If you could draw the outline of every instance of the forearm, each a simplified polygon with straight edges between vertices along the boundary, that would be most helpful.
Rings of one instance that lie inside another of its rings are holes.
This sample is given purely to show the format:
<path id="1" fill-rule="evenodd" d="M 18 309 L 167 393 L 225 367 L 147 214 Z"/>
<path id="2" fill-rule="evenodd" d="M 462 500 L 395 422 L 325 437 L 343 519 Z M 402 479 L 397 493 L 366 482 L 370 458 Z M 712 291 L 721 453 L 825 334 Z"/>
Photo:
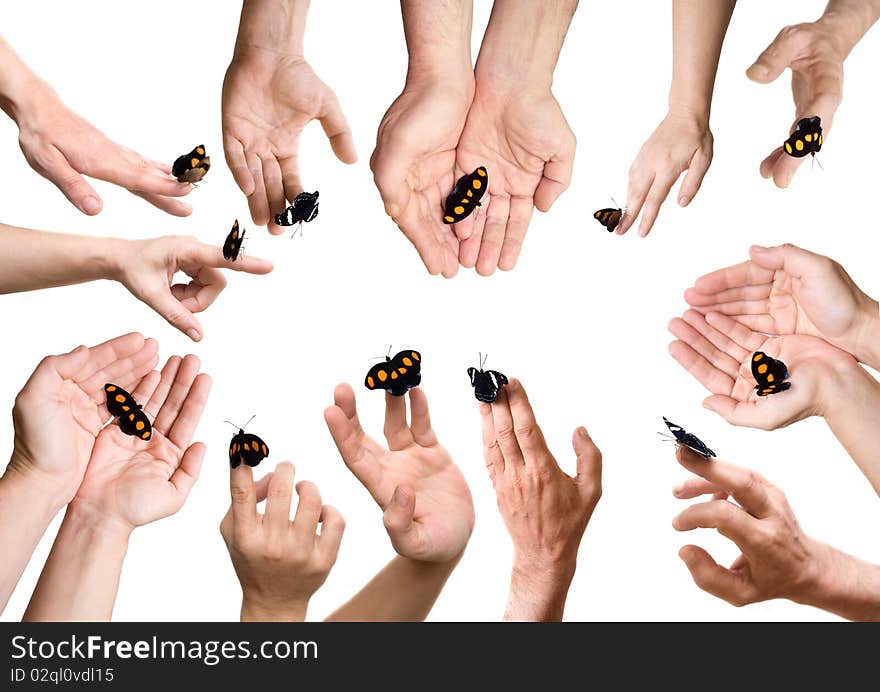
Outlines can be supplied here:
<path id="1" fill-rule="evenodd" d="M 0 544 L 3 548 L 3 558 L 0 562 L 0 613 L 4 609 L 34 550 L 52 519 L 62 506 L 63 500 L 54 497 L 47 484 L 39 478 L 27 476 L 9 467 L 0 480 Z"/>
<path id="2" fill-rule="evenodd" d="M 876 370 L 880 370 L 880 307 L 874 299 L 866 298 L 864 309 L 864 317 L 859 334 L 855 337 L 853 347 L 847 348 L 859 361 L 868 365 Z"/>
<path id="3" fill-rule="evenodd" d="M 540 566 L 515 563 L 512 572 L 508 602 L 504 616 L 504 621 L 522 621 L 541 622 L 562 620 L 566 598 L 575 570 L 575 563 L 562 567 Z"/>
<path id="4" fill-rule="evenodd" d="M 5 249 L 0 258 L 0 293 L 4 294 L 81 283 L 94 280 L 115 278 L 113 245 L 127 241 L 32 230 L 0 224 L 0 235 Z"/>
<path id="5" fill-rule="evenodd" d="M 669 97 L 669 111 L 689 114 L 708 124 L 714 86 L 722 45 L 737 0 L 673 0 L 673 74 Z"/>
<path id="6" fill-rule="evenodd" d="M 17 123 L 20 117 L 21 111 L 30 99 L 31 92 L 38 84 L 40 89 L 46 86 L 38 76 L 33 73 L 4 39 L 0 36 L 0 108 Z"/>
<path id="7" fill-rule="evenodd" d="M 816 574 L 801 594 L 794 598 L 796 602 L 817 607 L 850 620 L 867 621 L 880 621 L 880 566 L 870 564 L 823 544 L 817 544 L 813 545 L 818 558 Z"/>
<path id="8" fill-rule="evenodd" d="M 818 23 L 829 26 L 836 37 L 840 39 L 843 51 L 843 58 L 847 56 L 858 42 L 880 17 L 880 0 L 830 0 Z"/>
<path id="9" fill-rule="evenodd" d="M 473 0 L 402 0 L 401 6 L 408 56 L 407 85 L 428 80 L 449 78 L 467 90 L 472 92 L 473 78 L 473 68 L 471 58 L 471 40 Z"/>
<path id="10" fill-rule="evenodd" d="M 398 555 L 364 587 L 358 594 L 328 617 L 326 621 L 421 621 L 426 618 L 460 558 L 444 563 L 421 562 Z"/>
<path id="11" fill-rule="evenodd" d="M 235 54 L 254 49 L 281 54 L 290 57 L 303 57 L 303 42 L 307 15 L 311 0 L 244 0 L 241 14 L 238 34 L 235 46 Z"/>
<path id="12" fill-rule="evenodd" d="M 534 2 L 530 0 L 495 0 L 489 22 L 482 43 L 475 72 L 478 85 L 484 83 L 494 89 L 508 87 L 550 88 L 556 64 L 570 23 L 578 4 L 577 0 L 552 0 L 548 2 Z"/>
<path id="13" fill-rule="evenodd" d="M 86 508 L 79 507 L 74 500 L 69 506 L 24 617 L 24 621 L 101 621 L 110 619 L 117 594 L 120 576 L 131 528 L 95 515 Z"/>

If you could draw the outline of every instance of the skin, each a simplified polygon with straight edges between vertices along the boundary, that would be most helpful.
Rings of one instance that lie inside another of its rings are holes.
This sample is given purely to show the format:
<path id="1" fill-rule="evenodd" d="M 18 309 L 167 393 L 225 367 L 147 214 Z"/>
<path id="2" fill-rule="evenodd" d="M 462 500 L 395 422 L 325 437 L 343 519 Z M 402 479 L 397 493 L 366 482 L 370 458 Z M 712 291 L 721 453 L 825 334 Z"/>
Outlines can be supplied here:
<path id="1" fill-rule="evenodd" d="M 317 487 L 312 482 L 302 481 L 294 485 L 295 469 L 290 462 L 280 462 L 273 471 L 254 483 L 252 468 L 244 464 L 230 471 L 231 506 L 219 526 L 243 591 L 241 621 L 305 621 L 309 599 L 323 583 L 336 561 L 345 526 L 342 516 L 335 508 L 323 504 Z M 289 520 L 294 486 L 298 496 L 295 517 Z M 257 512 L 257 503 L 267 501 L 264 514 Z"/>
<path id="2" fill-rule="evenodd" d="M 233 58 L 225 75 L 222 96 L 222 125 L 225 156 L 236 182 L 247 198 L 253 222 L 276 235 L 284 231 L 272 221 L 303 189 L 300 171 L 298 146 L 301 132 L 313 119 L 320 122 L 336 157 L 344 163 L 353 164 L 357 158 L 350 129 L 334 92 L 319 79 L 303 56 L 303 39 L 309 0 L 244 0 Z"/>
<path id="3" fill-rule="evenodd" d="M 4 547 L 5 558 L 0 566 L 0 611 L 5 606 L 33 551 L 52 518 L 74 497 L 81 483 L 99 432 L 109 419 L 103 389 L 104 382 L 113 381 L 126 389 L 131 388 L 153 369 L 158 359 L 156 342 L 134 332 L 89 348 L 81 346 L 66 354 L 46 357 L 41 361 L 16 398 L 13 410 L 14 442 L 12 456 L 0 482 L 0 515 L 16 519 L 0 523 L 0 542 Z"/>
<path id="4" fill-rule="evenodd" d="M 152 370 L 130 391 L 152 422 L 153 434 L 148 442 L 124 435 L 116 424 L 106 425 L 97 436 L 82 482 L 70 504 L 25 615 L 24 620 L 78 621 L 110 619 L 130 534 L 136 528 L 176 513 L 183 505 L 198 477 L 205 451 L 204 444 L 192 440 L 207 401 L 211 386 L 210 376 L 199 374 L 200 362 L 196 356 L 189 355 L 182 359 L 176 355 L 170 358 L 160 373 Z"/>
<path id="5" fill-rule="evenodd" d="M 437 438 L 431 426 L 426 395 L 419 387 L 409 391 L 410 419 L 408 423 L 405 398 L 387 395 L 384 432 L 388 449 L 366 435 L 358 420 L 354 393 L 350 385 L 338 385 L 334 393 L 334 405 L 325 410 L 325 421 L 346 466 L 365 487 L 382 510 L 384 525 L 397 555 L 362 591 L 330 616 L 329 620 L 424 620 L 467 545 L 474 525 L 474 510 L 471 495 L 465 479 Z"/>
<path id="6" fill-rule="evenodd" d="M 663 120 L 642 147 L 630 170 L 626 211 L 616 230 L 618 234 L 625 234 L 642 215 L 638 235 L 644 238 L 653 227 L 660 209 L 678 178 L 687 172 L 678 193 L 678 204 L 683 207 L 687 206 L 699 190 L 713 157 L 713 138 L 709 125 L 713 89 L 723 42 L 735 4 L 735 0 L 708 2 L 701 0 L 674 0 L 673 5 L 673 74 L 669 97 L 669 110 Z"/>
<path id="7" fill-rule="evenodd" d="M 269 261 L 241 254 L 236 261 L 224 260 L 221 248 L 200 242 L 192 237 L 174 236 L 145 240 L 128 240 L 116 238 L 101 238 L 54 233 L 18 228 L 0 224 L 0 234 L 10 247 L 0 259 L 0 294 L 19 292 L 75 284 L 102 279 L 115 280 L 124 286 L 137 298 L 155 310 L 173 326 L 186 334 L 195 341 L 202 340 L 203 330 L 195 314 L 207 309 L 227 285 L 222 269 L 262 275 L 272 271 L 273 265 Z M 187 283 L 172 283 L 176 271 L 182 271 L 192 279 Z"/>
<path id="8" fill-rule="evenodd" d="M 502 388 L 494 404 L 479 403 L 483 435 L 483 454 L 496 494 L 498 507 L 514 545 L 514 559 L 508 603 L 504 619 L 522 621 L 561 621 L 569 587 L 575 572 L 580 541 L 601 495 L 602 455 L 582 426 L 574 431 L 572 443 L 577 460 L 577 474 L 573 478 L 562 471 L 549 451 L 524 389 L 519 381 L 514 379 Z"/>
<path id="9" fill-rule="evenodd" d="M 0 37 L 0 106 L 19 128 L 19 143 L 26 160 L 36 172 L 57 186 L 73 205 L 85 214 L 96 215 L 101 211 L 103 203 L 99 195 L 84 178 L 89 177 L 106 181 L 124 188 L 164 211 L 175 216 L 188 216 L 193 208 L 179 199 L 191 192 L 192 186 L 178 182 L 171 175 L 171 165 L 151 160 L 111 140 L 87 121 L 68 109 L 50 86 L 31 71 L 7 43 Z"/>
<path id="10" fill-rule="evenodd" d="M 820 608 L 852 620 L 880 620 L 880 568 L 836 550 L 805 535 L 782 492 L 755 472 L 715 459 L 705 460 L 685 448 L 679 448 L 676 454 L 681 466 L 695 475 L 673 489 L 674 497 L 685 500 L 711 495 L 713 499 L 691 505 L 673 519 L 673 527 L 678 531 L 711 528 L 737 545 L 741 552 L 729 568 L 718 565 L 707 551 L 695 545 L 684 545 L 679 554 L 699 588 L 738 607 L 775 598 L 783 598 Z"/>
<path id="11" fill-rule="evenodd" d="M 817 21 L 785 27 L 745 73 L 752 80 L 761 84 L 768 84 L 779 78 L 786 68 L 790 68 L 792 94 L 795 107 L 795 117 L 790 129 L 791 133 L 799 119 L 818 115 L 821 119 L 823 138 L 826 142 L 833 123 L 833 118 L 843 98 L 843 64 L 850 52 L 862 37 L 880 17 L 880 0 L 830 0 L 821 18 Z M 797 158 L 789 157 L 779 145 L 761 164 L 760 171 L 763 178 L 772 178 L 777 187 L 784 188 L 789 185 L 797 169 L 809 157 Z"/>

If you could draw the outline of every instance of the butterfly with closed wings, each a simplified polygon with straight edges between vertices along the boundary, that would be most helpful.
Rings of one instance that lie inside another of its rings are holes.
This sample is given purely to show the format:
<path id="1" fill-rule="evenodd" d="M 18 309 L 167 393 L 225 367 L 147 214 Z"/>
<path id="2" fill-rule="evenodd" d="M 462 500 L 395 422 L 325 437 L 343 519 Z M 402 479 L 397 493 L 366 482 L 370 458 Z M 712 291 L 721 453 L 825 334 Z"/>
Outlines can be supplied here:
<path id="1" fill-rule="evenodd" d="M 239 236 L 239 223 L 236 218 L 231 230 L 227 236 L 223 245 L 223 255 L 226 260 L 235 261 L 239 256 L 246 231 L 246 229 L 241 231 Z"/>
<path id="2" fill-rule="evenodd" d="M 820 116 L 815 116 L 808 118 L 803 118 L 798 121 L 794 131 L 783 144 L 783 148 L 787 155 L 796 158 L 800 158 L 809 154 L 814 157 L 821 150 L 823 138 Z"/>
<path id="3" fill-rule="evenodd" d="M 239 432 L 232 437 L 229 449 L 229 460 L 231 468 L 237 468 L 242 462 L 250 467 L 255 467 L 265 458 L 269 455 L 269 449 L 264 441 L 256 435 L 245 433 L 245 429 L 255 416 L 252 416 L 244 426 L 239 426 L 229 421 L 224 421 L 237 428 Z"/>
<path id="4" fill-rule="evenodd" d="M 194 185 L 202 180 L 210 168 L 210 157 L 206 155 L 206 151 L 204 145 L 197 145 L 192 151 L 177 158 L 174 162 L 172 168 L 172 175 L 180 182 L 187 182 Z"/>
<path id="5" fill-rule="evenodd" d="M 480 368 L 469 367 L 467 371 L 471 385 L 474 389 L 474 396 L 479 401 L 491 404 L 495 402 L 501 387 L 508 384 L 508 379 L 503 373 L 492 370 L 484 370 L 485 363 L 488 357 L 478 353 Z"/>
<path id="6" fill-rule="evenodd" d="M 786 381 L 789 377 L 788 368 L 784 362 L 773 358 L 760 350 L 753 354 L 751 361 L 751 371 L 757 383 L 755 390 L 758 396 L 766 396 L 790 389 L 791 382 Z"/>
<path id="7" fill-rule="evenodd" d="M 663 417 L 664 422 L 674 437 L 677 445 L 683 446 L 689 449 L 704 459 L 708 459 L 716 456 L 714 452 L 701 440 L 695 435 L 686 431 L 680 426 Z M 669 437 L 664 435 L 661 433 L 665 437 Z"/>
<path id="8" fill-rule="evenodd" d="M 384 389 L 394 396 L 404 396 L 406 392 L 420 384 L 421 380 L 421 356 L 419 352 L 409 349 L 397 353 L 393 358 L 386 355 L 384 362 L 374 365 L 368 372 L 365 378 L 365 386 L 370 390 Z"/>
<path id="9" fill-rule="evenodd" d="M 131 394 L 115 384 L 107 383 L 104 387 L 107 408 L 111 415 L 117 419 L 119 427 L 123 433 L 129 436 L 135 436 L 143 440 L 149 440 L 152 436 L 152 428 L 149 420 L 141 405 L 137 403 Z"/>

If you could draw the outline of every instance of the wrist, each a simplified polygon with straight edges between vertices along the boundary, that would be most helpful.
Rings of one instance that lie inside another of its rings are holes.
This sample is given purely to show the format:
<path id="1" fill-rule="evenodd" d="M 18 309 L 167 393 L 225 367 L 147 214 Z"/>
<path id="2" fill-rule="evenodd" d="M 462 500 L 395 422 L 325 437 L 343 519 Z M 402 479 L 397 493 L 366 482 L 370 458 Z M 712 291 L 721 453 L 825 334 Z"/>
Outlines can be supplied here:
<path id="1" fill-rule="evenodd" d="M 97 508 L 75 497 L 68 505 L 64 521 L 74 530 L 91 536 L 91 542 L 102 545 L 112 544 L 127 549 L 128 541 L 134 527 L 127 522 L 119 518 L 111 516 Z"/>
<path id="2" fill-rule="evenodd" d="M 300 622 L 305 620 L 307 612 L 308 599 L 296 599 L 290 600 L 268 599 L 245 592 L 242 601 L 240 618 L 242 622 Z"/>
<path id="3" fill-rule="evenodd" d="M 510 590 L 505 619 L 512 620 L 547 621 L 561 621 L 568 590 L 575 572 L 576 560 L 531 560 L 515 559 L 511 575 Z"/>
<path id="4" fill-rule="evenodd" d="M 829 8 L 816 23 L 816 26 L 824 30 L 827 37 L 831 39 L 838 53 L 841 61 L 845 59 L 861 38 L 875 22 L 877 17 L 871 3 L 853 0 L 843 2 L 831 3 Z"/>
<path id="5" fill-rule="evenodd" d="M 710 110 L 711 104 L 707 99 L 679 93 L 674 86 L 669 95 L 667 117 L 685 122 L 704 131 L 709 129 Z"/>
<path id="6" fill-rule="evenodd" d="M 22 121 L 30 119 L 32 115 L 38 115 L 42 109 L 46 108 L 49 101 L 58 101 L 57 95 L 48 83 L 44 81 L 22 63 L 19 69 L 9 69 L 2 77 L 2 87 L 0 87 L 0 107 L 21 129 Z"/>
<path id="7" fill-rule="evenodd" d="M 255 53 L 261 53 L 290 58 L 303 58 L 303 43 L 309 0 L 290 0 L 286 2 L 279 2 L 275 0 L 245 0 L 242 7 L 239 29 L 235 44 L 233 62 L 240 57 L 246 57 Z"/>
<path id="8" fill-rule="evenodd" d="M 35 470 L 27 464 L 19 463 L 14 453 L 5 472 L 0 479 L 0 485 L 10 496 L 15 497 L 18 504 L 23 507 L 28 507 L 34 514 L 35 518 L 47 525 L 58 512 L 69 500 L 75 490 L 70 490 L 67 483 L 59 482 L 50 474 Z"/>
<path id="9" fill-rule="evenodd" d="M 876 369 L 880 369 L 880 304 L 867 296 L 862 311 L 862 315 L 857 332 L 853 340 L 852 354 L 860 361 Z"/>

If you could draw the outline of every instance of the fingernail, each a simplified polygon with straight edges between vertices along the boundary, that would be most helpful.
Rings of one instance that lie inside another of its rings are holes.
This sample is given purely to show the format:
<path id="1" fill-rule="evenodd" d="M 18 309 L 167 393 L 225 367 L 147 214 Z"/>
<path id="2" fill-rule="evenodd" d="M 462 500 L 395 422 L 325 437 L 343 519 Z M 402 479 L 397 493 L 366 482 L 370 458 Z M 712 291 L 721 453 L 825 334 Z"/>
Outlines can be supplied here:
<path id="1" fill-rule="evenodd" d="M 683 484 L 679 484 L 679 485 L 674 486 L 672 491 L 674 495 L 678 495 L 682 493 L 684 489 L 684 485 Z"/>
<path id="2" fill-rule="evenodd" d="M 83 199 L 81 203 L 81 207 L 84 212 L 88 214 L 96 214 L 101 210 L 101 205 L 99 201 L 96 197 L 90 196 Z"/>
<path id="3" fill-rule="evenodd" d="M 759 63 L 754 63 L 749 69 L 754 76 L 760 77 L 764 77 L 769 73 L 769 69 L 764 65 Z"/>
<path id="4" fill-rule="evenodd" d="M 683 207 L 687 205 L 690 201 L 688 197 L 683 195 L 684 196 L 680 196 L 678 201 L 679 205 Z"/>
<path id="5" fill-rule="evenodd" d="M 191 328 L 186 332 L 189 337 L 194 341 L 200 341 L 202 337 L 201 333 L 195 328 Z"/>
<path id="6" fill-rule="evenodd" d="M 752 250 L 756 252 L 766 252 L 769 248 L 759 245 L 752 245 Z"/>

